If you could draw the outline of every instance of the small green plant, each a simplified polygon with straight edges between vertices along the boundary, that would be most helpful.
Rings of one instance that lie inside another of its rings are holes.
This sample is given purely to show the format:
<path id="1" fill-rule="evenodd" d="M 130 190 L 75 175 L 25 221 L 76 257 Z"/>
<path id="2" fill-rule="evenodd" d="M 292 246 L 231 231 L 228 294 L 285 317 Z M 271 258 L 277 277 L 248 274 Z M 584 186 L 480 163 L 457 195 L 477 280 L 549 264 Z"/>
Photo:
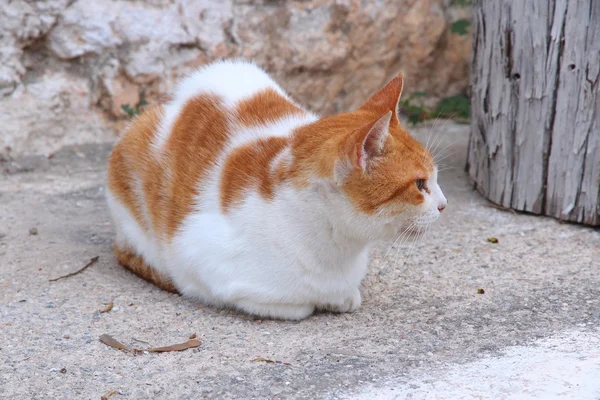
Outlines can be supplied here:
<path id="1" fill-rule="evenodd" d="M 461 95 L 451 96 L 443 99 L 439 102 L 435 112 L 434 113 L 440 117 L 457 119 L 459 122 L 463 122 L 469 119 L 471 114 L 470 100 L 465 94 L 459 94 Z"/>
<path id="2" fill-rule="evenodd" d="M 452 33 L 458 34 L 463 36 L 467 34 L 471 23 L 468 20 L 464 19 L 460 19 L 454 22 L 453 22 L 450 28 Z"/>
<path id="3" fill-rule="evenodd" d="M 399 106 L 400 111 L 406 115 L 409 123 L 415 125 L 430 119 L 439 118 L 446 118 L 453 119 L 460 123 L 467 123 L 470 117 L 471 110 L 470 107 L 470 100 L 466 95 L 462 94 L 448 97 L 441 99 L 436 108 L 432 109 L 426 107 L 421 99 L 427 95 L 422 92 L 416 92 L 411 94 L 406 98 L 400 101 Z"/>
<path id="4" fill-rule="evenodd" d="M 140 114 L 141 111 L 144 106 L 148 104 L 148 103 L 145 98 L 145 93 L 142 89 L 139 94 L 139 99 L 138 103 L 134 106 L 133 107 L 128 104 L 125 104 L 121 105 L 121 109 L 128 115 L 128 117 L 132 118 Z"/>
<path id="5" fill-rule="evenodd" d="M 471 24 L 470 20 L 464 19 L 459 19 L 451 24 L 450 28 L 451 32 L 460 35 L 464 35 L 468 34 L 468 31 Z M 452 5 L 460 7 L 470 7 L 472 4 L 472 0 L 453 0 Z"/>
<path id="6" fill-rule="evenodd" d="M 423 104 L 422 100 L 416 100 L 427 95 L 423 92 L 414 92 L 404 99 L 399 102 L 400 108 L 403 113 L 406 114 L 409 123 L 415 125 L 426 120 L 430 118 L 428 112 Z"/>

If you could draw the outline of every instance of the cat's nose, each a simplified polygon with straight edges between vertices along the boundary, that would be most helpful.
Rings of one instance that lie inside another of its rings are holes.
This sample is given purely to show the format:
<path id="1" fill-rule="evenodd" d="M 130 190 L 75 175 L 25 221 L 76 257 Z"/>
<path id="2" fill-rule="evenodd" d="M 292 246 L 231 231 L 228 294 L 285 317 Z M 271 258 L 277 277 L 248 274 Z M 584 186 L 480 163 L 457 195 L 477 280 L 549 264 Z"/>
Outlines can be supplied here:
<path id="1" fill-rule="evenodd" d="M 440 213 L 446 208 L 447 203 L 443 202 L 445 203 L 440 203 L 437 208 Z"/>

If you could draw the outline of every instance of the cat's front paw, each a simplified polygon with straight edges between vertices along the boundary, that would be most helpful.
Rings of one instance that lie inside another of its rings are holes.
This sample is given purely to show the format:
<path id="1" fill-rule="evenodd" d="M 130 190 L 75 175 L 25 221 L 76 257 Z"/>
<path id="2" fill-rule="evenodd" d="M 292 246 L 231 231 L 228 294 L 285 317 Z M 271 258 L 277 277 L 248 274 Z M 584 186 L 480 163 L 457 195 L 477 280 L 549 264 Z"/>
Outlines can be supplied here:
<path id="1" fill-rule="evenodd" d="M 338 304 L 327 304 L 319 308 L 327 311 L 343 313 L 348 312 L 352 312 L 356 310 L 360 307 L 362 300 L 361 295 L 359 289 L 356 289 L 352 294 L 352 295 L 345 299 L 344 303 Z"/>

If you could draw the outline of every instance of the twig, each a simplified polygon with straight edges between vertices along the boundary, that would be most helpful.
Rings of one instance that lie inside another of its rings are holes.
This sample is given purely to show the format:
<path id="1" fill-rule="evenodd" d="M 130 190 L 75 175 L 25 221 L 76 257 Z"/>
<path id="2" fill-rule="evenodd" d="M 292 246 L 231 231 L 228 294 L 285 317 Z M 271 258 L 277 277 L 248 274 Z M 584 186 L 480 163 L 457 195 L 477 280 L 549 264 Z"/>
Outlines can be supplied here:
<path id="1" fill-rule="evenodd" d="M 95 256 L 83 267 L 79 270 L 75 272 L 49 280 L 51 282 L 53 282 L 76 275 L 82 272 L 86 269 L 94 264 L 99 260 L 99 256 Z"/>
<path id="2" fill-rule="evenodd" d="M 267 359 L 263 357 L 258 357 L 250 361 L 254 362 L 258 362 L 273 363 L 280 364 L 288 366 L 292 365 L 288 362 L 284 362 L 276 360 Z"/>
<path id="3" fill-rule="evenodd" d="M 112 390 L 105 395 L 101 396 L 101 400 L 107 400 L 115 394 L 118 393 L 118 390 Z"/>
<path id="4" fill-rule="evenodd" d="M 137 339 L 136 338 L 132 338 L 133 341 L 134 339 L 134 341 L 146 344 L 150 346 L 151 344 L 149 342 Z"/>
<path id="5" fill-rule="evenodd" d="M 497 209 L 499 210 L 506 211 L 513 213 L 515 215 L 519 214 L 513 209 L 502 206 L 493 203 L 489 203 L 484 206 Z"/>

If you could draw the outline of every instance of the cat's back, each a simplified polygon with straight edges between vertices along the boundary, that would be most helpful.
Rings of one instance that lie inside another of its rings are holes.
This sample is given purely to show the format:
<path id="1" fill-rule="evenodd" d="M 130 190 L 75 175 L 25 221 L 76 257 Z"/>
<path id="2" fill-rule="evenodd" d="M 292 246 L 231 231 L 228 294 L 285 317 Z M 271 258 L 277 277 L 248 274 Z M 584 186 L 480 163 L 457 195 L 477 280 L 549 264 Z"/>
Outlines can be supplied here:
<path id="1" fill-rule="evenodd" d="M 252 162 L 267 151 L 281 150 L 287 143 L 287 138 L 295 126 L 313 121 L 315 117 L 294 103 L 276 83 L 262 70 L 253 64 L 239 61 L 223 61 L 208 65 L 181 81 L 166 103 L 153 106 L 138 116 L 116 145 L 109 161 L 109 196 L 117 201 L 135 229 L 129 229 L 156 241 L 169 240 L 177 231 L 186 217 L 201 203 L 205 207 L 218 208 L 225 212 L 225 201 L 229 204 L 241 195 L 237 182 L 252 182 L 253 167 Z M 221 193 L 228 182 L 233 182 L 231 199 Z M 232 169 L 227 167 L 232 161 L 236 163 L 233 176 L 228 176 Z"/>

